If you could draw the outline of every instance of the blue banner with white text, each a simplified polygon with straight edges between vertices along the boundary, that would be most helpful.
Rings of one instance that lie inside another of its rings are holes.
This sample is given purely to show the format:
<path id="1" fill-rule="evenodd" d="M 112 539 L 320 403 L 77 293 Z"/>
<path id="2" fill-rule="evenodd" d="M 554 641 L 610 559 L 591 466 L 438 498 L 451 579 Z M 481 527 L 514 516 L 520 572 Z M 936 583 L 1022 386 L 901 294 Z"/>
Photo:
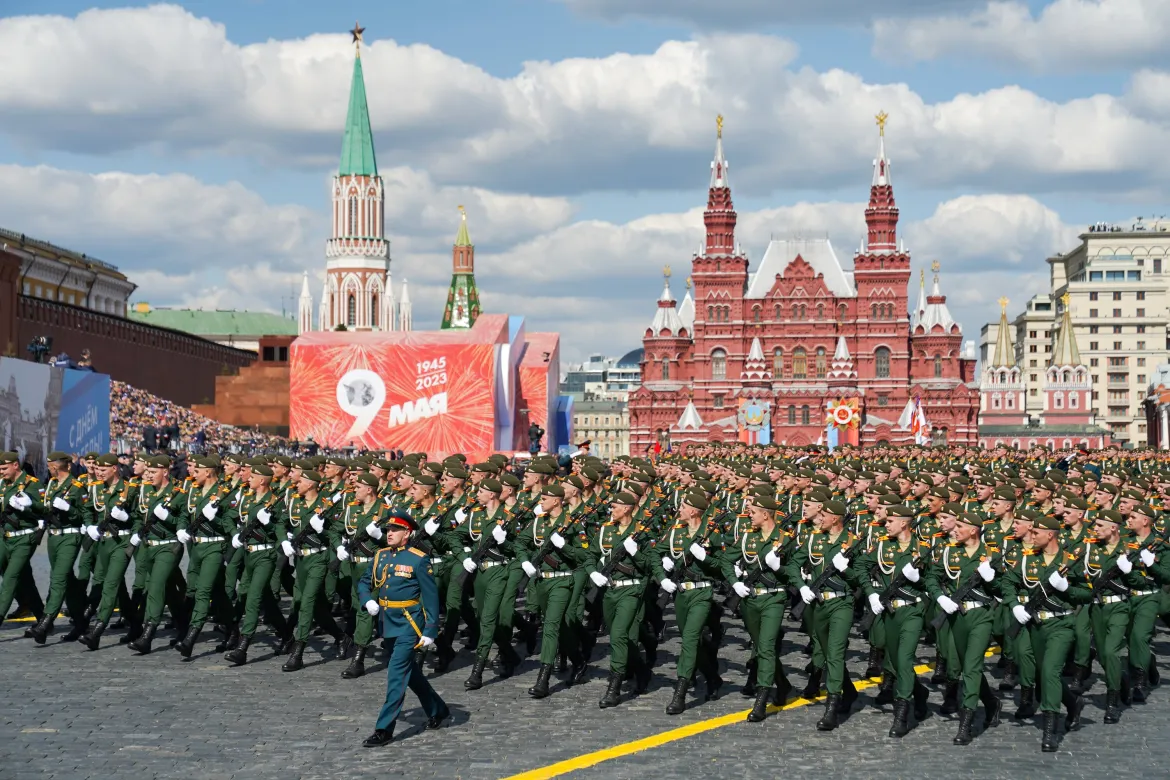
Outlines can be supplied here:
<path id="1" fill-rule="evenodd" d="M 65 369 L 55 448 L 72 454 L 93 451 L 105 453 L 110 451 L 110 376 L 89 371 Z"/>

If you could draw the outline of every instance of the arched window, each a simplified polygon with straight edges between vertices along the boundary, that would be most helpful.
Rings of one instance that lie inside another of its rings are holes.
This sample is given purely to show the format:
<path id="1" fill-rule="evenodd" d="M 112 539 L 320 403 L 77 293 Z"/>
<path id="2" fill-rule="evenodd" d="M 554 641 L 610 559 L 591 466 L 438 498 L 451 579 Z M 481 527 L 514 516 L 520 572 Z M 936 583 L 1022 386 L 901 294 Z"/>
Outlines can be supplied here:
<path id="1" fill-rule="evenodd" d="M 707 321 L 714 321 L 715 317 L 715 311 L 713 306 L 708 306 L 707 313 Z"/>
<path id="2" fill-rule="evenodd" d="M 1006 406 L 1007 409 L 1014 409 L 1014 394 L 1009 393 L 1005 396 Z"/>
<path id="3" fill-rule="evenodd" d="M 942 359 L 941 355 L 937 354 L 934 357 L 934 376 L 937 378 L 941 378 L 943 375 L 943 368 Z"/>
<path id="4" fill-rule="evenodd" d="M 357 308 L 356 297 L 353 293 L 349 293 L 347 297 L 347 326 L 352 327 L 356 326 L 357 312 Z"/>
<path id="5" fill-rule="evenodd" d="M 776 380 L 782 378 L 784 371 L 784 357 L 782 348 L 776 348 L 774 351 L 773 372 L 773 376 Z"/>
<path id="6" fill-rule="evenodd" d="M 877 320 L 879 316 L 878 311 L 878 305 L 875 303 L 871 305 L 871 319 Z"/>
<path id="7" fill-rule="evenodd" d="M 1053 393 L 1054 409 L 1063 409 L 1064 405 L 1064 397 L 1062 392 L 1057 391 Z"/>
<path id="8" fill-rule="evenodd" d="M 661 362 L 661 380 L 670 380 L 669 362 L 669 358 L 663 358 Z"/>
<path id="9" fill-rule="evenodd" d="M 792 304 L 792 320 L 800 320 L 800 307 L 796 304 Z"/>
<path id="10" fill-rule="evenodd" d="M 774 318 L 777 322 L 781 320 L 781 307 L 778 303 L 774 307 Z"/>
<path id="11" fill-rule="evenodd" d="M 875 351 L 875 374 L 877 378 L 890 378 L 890 361 L 891 353 L 889 349 L 885 347 L 878 347 Z"/>
<path id="12" fill-rule="evenodd" d="M 793 404 L 788 407 L 788 425 L 796 425 L 796 408 Z"/>
<path id="13" fill-rule="evenodd" d="M 815 364 L 816 376 L 819 380 L 825 378 L 827 367 L 826 350 L 822 347 L 816 349 Z"/>
<path id="14" fill-rule="evenodd" d="M 818 303 L 816 309 L 816 320 L 824 320 L 824 303 Z"/>
<path id="15" fill-rule="evenodd" d="M 805 350 L 802 348 L 797 348 L 793 350 L 792 371 L 792 375 L 794 379 L 805 379 L 807 376 L 807 359 Z"/>
<path id="16" fill-rule="evenodd" d="M 847 314 L 847 306 L 844 304 L 840 304 L 838 308 L 838 321 L 843 322 L 845 321 Z"/>
<path id="17" fill-rule="evenodd" d="M 717 349 L 712 352 L 711 359 L 711 379 L 718 380 L 726 379 L 726 352 L 721 349 Z"/>
<path id="18" fill-rule="evenodd" d="M 1079 402 L 1079 393 L 1075 392 L 1070 392 L 1068 396 L 1069 403 L 1068 404 L 1069 408 L 1074 409 L 1078 408 Z"/>
<path id="19" fill-rule="evenodd" d="M 379 298 L 377 293 L 373 293 L 371 296 L 371 301 L 370 322 L 373 327 L 378 327 L 378 308 Z"/>
<path id="20" fill-rule="evenodd" d="M 351 196 L 349 200 L 349 235 L 354 236 L 358 236 L 358 201 L 356 196 Z"/>
<path id="21" fill-rule="evenodd" d="M 802 322 L 807 319 L 807 308 L 805 304 L 801 304 L 799 308 L 799 318 Z"/>
<path id="22" fill-rule="evenodd" d="M 1001 397 L 999 393 L 992 394 L 992 408 L 997 409 L 1001 408 Z"/>
<path id="23" fill-rule="evenodd" d="M 801 407 L 801 425 L 810 425 L 810 408 L 807 404 Z"/>
<path id="24" fill-rule="evenodd" d="M 761 322 L 761 308 L 758 304 L 753 307 L 753 322 L 757 323 Z"/>

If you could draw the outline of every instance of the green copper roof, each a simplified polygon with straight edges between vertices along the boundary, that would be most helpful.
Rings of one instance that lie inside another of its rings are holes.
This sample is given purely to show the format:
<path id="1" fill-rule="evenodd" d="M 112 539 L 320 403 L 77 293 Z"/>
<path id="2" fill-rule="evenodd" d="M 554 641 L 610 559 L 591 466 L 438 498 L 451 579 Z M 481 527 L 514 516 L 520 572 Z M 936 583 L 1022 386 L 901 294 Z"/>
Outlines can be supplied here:
<path id="1" fill-rule="evenodd" d="M 204 310 L 161 308 L 151 308 L 147 311 L 139 311 L 131 305 L 127 317 L 148 324 L 163 327 L 213 339 L 221 337 L 250 337 L 288 335 L 298 335 L 297 321 L 276 314 L 257 312 L 226 310 Z"/>
<path id="2" fill-rule="evenodd" d="M 466 213 L 462 214 L 460 226 L 455 241 L 455 246 L 472 246 L 467 227 Z"/>
<path id="3" fill-rule="evenodd" d="M 355 58 L 350 94 L 350 98 L 339 169 L 339 175 L 358 175 L 377 176 L 377 168 L 360 56 Z"/>

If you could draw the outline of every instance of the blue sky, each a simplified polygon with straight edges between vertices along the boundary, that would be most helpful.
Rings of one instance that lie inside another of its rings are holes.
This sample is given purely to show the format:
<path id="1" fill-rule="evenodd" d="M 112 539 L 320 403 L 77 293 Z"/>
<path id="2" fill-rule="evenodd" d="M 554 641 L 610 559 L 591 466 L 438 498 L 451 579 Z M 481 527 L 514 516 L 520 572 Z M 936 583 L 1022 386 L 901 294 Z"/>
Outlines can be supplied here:
<path id="1" fill-rule="evenodd" d="M 469 216 L 487 306 L 528 313 L 536 327 L 562 329 L 570 358 L 597 350 L 619 355 L 638 343 L 659 292 L 662 261 L 685 268 L 699 228 L 717 111 L 728 115 L 725 141 L 744 247 L 758 260 L 770 233 L 830 234 L 845 265 L 857 240 L 877 140 L 871 117 L 878 108 L 891 112 L 888 141 L 902 223 L 918 268 L 940 259 L 953 310 L 972 339 L 1006 285 L 1023 300 L 1044 285 L 1047 253 L 1070 248 L 1083 224 L 1166 211 L 1161 161 L 1143 162 L 1138 152 L 1165 140 L 1169 112 L 1159 99 L 1170 13 L 1168 0 L 1033 0 L 992 6 L 971 0 L 826 0 L 813 15 L 797 0 L 727 0 L 725 14 L 698 0 L 518 0 L 406 3 L 249 0 L 151 4 L 8 0 L 0 28 L 0 63 L 13 77 L 0 93 L 0 179 L 24 195 L 0 202 L 6 226 L 88 252 L 125 268 L 153 304 L 276 309 L 306 269 L 317 293 L 322 267 L 328 180 L 339 149 L 348 81 L 346 32 L 357 18 L 367 30 L 366 78 L 381 171 L 400 184 L 388 206 L 397 278 L 411 278 L 417 328 L 437 324 L 459 201 L 471 200 Z"/>

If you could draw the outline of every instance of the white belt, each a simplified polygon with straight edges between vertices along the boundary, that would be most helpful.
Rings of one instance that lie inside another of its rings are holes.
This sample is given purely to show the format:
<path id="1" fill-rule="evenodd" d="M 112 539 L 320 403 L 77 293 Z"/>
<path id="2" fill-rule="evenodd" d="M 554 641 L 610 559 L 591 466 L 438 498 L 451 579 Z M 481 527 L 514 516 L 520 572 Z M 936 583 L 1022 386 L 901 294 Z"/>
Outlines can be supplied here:
<path id="1" fill-rule="evenodd" d="M 440 557 L 431 557 L 431 563 L 434 565 L 442 563 L 444 561 L 444 557 L 440 556 Z"/>
<path id="2" fill-rule="evenodd" d="M 1156 589 L 1149 590 L 1130 590 L 1130 597 L 1135 597 L 1149 595 L 1154 594 L 1160 592 Z"/>
<path id="3" fill-rule="evenodd" d="M 621 587 L 641 585 L 644 581 L 641 579 L 628 579 L 626 580 L 619 580 L 611 582 L 611 586 L 615 588 Z"/>
<path id="4" fill-rule="evenodd" d="M 310 555 L 322 552 L 326 549 L 322 547 L 320 548 L 302 548 L 298 551 L 300 555 L 306 557 Z"/>
<path id="5" fill-rule="evenodd" d="M 983 602 L 977 601 L 965 601 L 960 604 L 963 611 L 969 611 L 973 609 L 977 609 L 986 606 Z"/>
<path id="6" fill-rule="evenodd" d="M 49 529 L 49 534 L 53 536 L 76 534 L 82 533 L 80 528 L 62 528 L 60 529 Z"/>
<path id="7" fill-rule="evenodd" d="M 846 596 L 848 594 L 840 592 L 821 592 L 821 598 L 826 601 Z"/>
<path id="8" fill-rule="evenodd" d="M 780 587 L 776 587 L 772 588 L 754 588 L 752 592 L 757 596 L 777 593 L 786 592 L 786 588 Z"/>
<path id="9" fill-rule="evenodd" d="M 350 558 L 351 563 L 367 563 L 371 561 L 373 557 L 361 557 L 355 556 Z"/>
<path id="10" fill-rule="evenodd" d="M 202 543 L 221 542 L 225 541 L 225 537 L 194 537 L 193 540 L 197 543 Z"/>
<path id="11" fill-rule="evenodd" d="M 33 528 L 20 531 L 10 532 L 5 532 L 4 535 L 5 538 L 9 538 L 20 537 L 30 535 L 36 532 L 37 528 Z"/>
<path id="12" fill-rule="evenodd" d="M 268 550 L 275 548 L 275 544 L 265 544 L 263 545 L 246 545 L 246 552 L 256 552 Z"/>
<path id="13" fill-rule="evenodd" d="M 556 578 L 570 576 L 575 572 L 569 571 L 564 572 L 550 572 L 542 573 L 540 577 L 547 579 L 552 578 Z"/>
<path id="14" fill-rule="evenodd" d="M 1127 597 L 1126 595 L 1116 594 L 1100 597 L 1100 604 L 1107 604 L 1116 603 L 1124 601 Z"/>
<path id="15" fill-rule="evenodd" d="M 507 563 L 507 561 L 489 561 L 485 560 L 480 562 L 479 566 L 480 570 L 486 570 Z"/>
<path id="16" fill-rule="evenodd" d="M 175 543 L 176 540 L 146 540 L 145 543 L 148 546 L 153 547 Z"/>
<path id="17" fill-rule="evenodd" d="M 679 589 L 684 590 L 691 590 L 711 587 L 712 583 L 708 581 L 697 581 L 695 582 L 684 582 L 679 584 Z"/>
<path id="18" fill-rule="evenodd" d="M 891 600 L 890 605 L 891 609 L 895 609 L 919 603 L 923 600 L 919 597 L 914 599 L 899 599 Z"/>
<path id="19" fill-rule="evenodd" d="M 1038 621 L 1044 621 L 1065 616 L 1072 614 L 1072 610 L 1066 610 L 1064 611 L 1041 611 L 1035 614 L 1035 619 Z"/>

